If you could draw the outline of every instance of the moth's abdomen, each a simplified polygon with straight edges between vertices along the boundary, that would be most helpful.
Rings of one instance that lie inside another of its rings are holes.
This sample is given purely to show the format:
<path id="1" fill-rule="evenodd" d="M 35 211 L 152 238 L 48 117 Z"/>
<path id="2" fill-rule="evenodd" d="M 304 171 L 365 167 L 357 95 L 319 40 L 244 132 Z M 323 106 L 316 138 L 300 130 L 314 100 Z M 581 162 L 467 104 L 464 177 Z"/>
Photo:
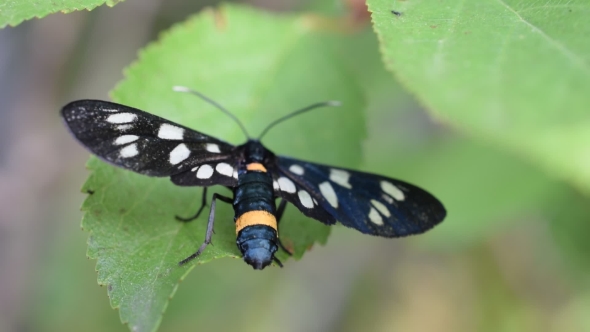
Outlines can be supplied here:
<path id="1" fill-rule="evenodd" d="M 237 238 L 236 243 L 242 254 L 244 261 L 250 265 L 255 269 L 262 269 L 270 264 L 273 260 L 274 255 L 278 248 L 278 238 L 276 214 L 276 209 L 273 190 L 272 179 L 269 174 L 262 169 L 251 170 L 249 167 L 247 172 L 240 175 L 238 179 L 238 185 L 234 192 L 234 205 L 236 229 Z"/>
<path id="2" fill-rule="evenodd" d="M 252 211 L 266 211 L 274 216 L 276 210 L 273 191 L 272 180 L 268 173 L 258 172 L 248 172 L 239 176 L 238 183 L 234 193 L 234 206 L 236 221 L 245 213 Z"/>
<path id="3" fill-rule="evenodd" d="M 260 270 L 269 265 L 273 260 L 274 255 L 278 249 L 277 240 L 277 233 L 276 229 L 266 225 L 251 225 L 242 229 L 238 234 L 236 242 L 238 247 L 242 253 L 244 261 L 255 269 Z"/>
<path id="4" fill-rule="evenodd" d="M 240 231 L 248 227 L 258 225 L 264 225 L 270 227 L 275 230 L 277 230 L 277 221 L 275 215 L 263 210 L 255 210 L 244 213 L 236 219 L 236 234 L 239 235 Z"/>

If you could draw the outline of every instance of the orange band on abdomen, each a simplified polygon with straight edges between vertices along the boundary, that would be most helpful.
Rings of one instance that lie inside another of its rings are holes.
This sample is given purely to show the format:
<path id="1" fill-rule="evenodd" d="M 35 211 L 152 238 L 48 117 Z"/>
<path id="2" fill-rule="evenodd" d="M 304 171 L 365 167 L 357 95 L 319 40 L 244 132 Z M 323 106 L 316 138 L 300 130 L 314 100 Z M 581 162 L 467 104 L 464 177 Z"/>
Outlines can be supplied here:
<path id="1" fill-rule="evenodd" d="M 260 210 L 255 211 L 250 211 L 243 214 L 236 220 L 236 235 L 244 228 L 248 226 L 257 225 L 264 225 L 269 226 L 275 230 L 277 230 L 277 224 L 276 219 L 274 215 L 266 211 Z"/>
<path id="2" fill-rule="evenodd" d="M 266 168 L 261 164 L 259 163 L 250 163 L 249 165 L 248 163 L 246 167 L 248 171 L 254 171 L 267 172 Z"/>

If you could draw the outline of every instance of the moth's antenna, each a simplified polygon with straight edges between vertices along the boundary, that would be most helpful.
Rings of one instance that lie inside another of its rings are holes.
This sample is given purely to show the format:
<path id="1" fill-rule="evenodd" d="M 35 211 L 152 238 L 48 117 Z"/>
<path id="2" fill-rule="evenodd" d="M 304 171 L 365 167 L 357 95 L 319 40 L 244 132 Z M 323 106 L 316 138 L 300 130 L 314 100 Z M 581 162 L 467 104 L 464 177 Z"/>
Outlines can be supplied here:
<path id="1" fill-rule="evenodd" d="M 247 131 L 243 124 L 239 120 L 239 119 L 226 109 L 218 103 L 195 90 L 193 90 L 187 87 L 181 86 L 174 86 L 173 89 L 174 91 L 179 92 L 189 93 L 197 96 L 216 107 L 224 113 L 230 117 L 238 124 L 245 135 L 250 140 L 250 136 Z"/>
<path id="2" fill-rule="evenodd" d="M 267 126 L 262 132 L 257 139 L 261 140 L 264 135 L 273 127 L 278 124 L 288 119 L 316 108 L 330 106 L 339 106 L 342 104 L 338 101 L 328 101 L 316 103 L 301 109 L 295 111 L 274 121 Z"/>

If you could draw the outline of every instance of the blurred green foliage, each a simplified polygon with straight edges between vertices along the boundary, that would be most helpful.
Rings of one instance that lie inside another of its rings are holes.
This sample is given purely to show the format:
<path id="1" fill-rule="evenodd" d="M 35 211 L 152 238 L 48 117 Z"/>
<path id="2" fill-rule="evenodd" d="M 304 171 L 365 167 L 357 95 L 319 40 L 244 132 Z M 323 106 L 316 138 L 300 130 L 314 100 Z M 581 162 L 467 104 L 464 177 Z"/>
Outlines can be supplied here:
<path id="1" fill-rule="evenodd" d="M 90 230 L 88 255 L 97 259 L 98 278 L 129 327 L 121 326 L 104 299 L 104 290 L 93 285 L 92 264 L 81 257 L 81 237 L 68 228 L 55 231 L 63 241 L 56 242 L 37 279 L 31 322 L 33 331 L 153 329 L 160 323 L 162 311 L 169 309 L 160 330 L 335 331 L 589 331 L 590 323 L 585 312 L 590 308 L 588 227 L 589 143 L 587 124 L 589 50 L 582 37 L 589 28 L 586 18 L 590 5 L 582 1 L 561 4 L 551 1 L 541 6 L 510 1 L 393 2 L 370 0 L 376 35 L 364 28 L 354 1 L 313 3 L 312 8 L 326 16 L 269 14 L 238 5 L 205 11 L 168 30 L 140 53 L 138 61 L 126 70 L 126 78 L 112 93 L 113 100 L 135 106 L 236 144 L 243 139 L 235 124 L 197 98 L 172 92 L 170 86 L 183 85 L 198 89 L 234 111 L 254 135 L 271 120 L 291 110 L 319 100 L 341 99 L 346 107 L 321 110 L 293 120 L 267 136 L 264 143 L 275 152 L 324 163 L 353 167 L 402 179 L 428 189 L 443 201 L 450 215 L 434 230 L 414 239 L 391 240 L 365 237 L 340 227 L 333 227 L 328 247 L 313 247 L 303 260 L 258 273 L 236 259 L 213 260 L 222 257 L 237 257 L 231 220 L 230 208 L 219 208 L 214 245 L 207 249 L 194 273 L 173 266 L 202 242 L 205 227 L 203 217 L 187 226 L 168 221 L 173 214 L 190 214 L 198 206 L 200 190 L 176 188 L 166 180 L 147 179 L 91 160 L 92 174 L 84 189 L 96 190 L 85 203 L 84 229 Z M 300 257 L 313 242 L 325 243 L 329 229 L 290 208 L 281 229 Z M 433 121 L 420 105 L 424 105 L 436 116 Z M 174 301 L 168 301 L 184 277 Z"/>
<path id="2" fill-rule="evenodd" d="M 60 12 L 67 13 L 79 10 L 91 10 L 101 5 L 113 6 L 123 0 L 57 0 L 47 1 L 25 0 L 17 1 L 4 1 L 0 2 L 0 29 L 8 25 L 15 26 L 26 20 L 34 18 L 42 18 L 49 14 Z"/>
<path id="3" fill-rule="evenodd" d="M 408 14 L 400 16 L 392 15 L 390 0 L 368 0 L 386 66 L 442 121 L 467 133 L 487 140 L 527 157 L 553 174 L 590 193 L 590 150 L 588 144 L 590 140 L 590 95 L 587 91 L 590 84 L 590 44 L 586 41 L 590 30 L 590 3 L 585 0 L 568 1 L 552 0 L 541 3 L 522 1 L 475 1 L 451 0 L 442 5 L 435 2 L 405 2 L 397 4 L 397 10 Z"/>

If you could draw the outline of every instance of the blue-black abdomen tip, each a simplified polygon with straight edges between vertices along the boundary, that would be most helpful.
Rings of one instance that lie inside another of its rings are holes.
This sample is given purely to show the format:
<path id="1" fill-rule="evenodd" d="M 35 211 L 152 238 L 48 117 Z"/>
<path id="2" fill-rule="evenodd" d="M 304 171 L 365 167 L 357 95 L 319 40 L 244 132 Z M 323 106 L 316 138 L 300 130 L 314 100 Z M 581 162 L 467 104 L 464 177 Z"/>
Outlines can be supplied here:
<path id="1" fill-rule="evenodd" d="M 275 229 L 265 225 L 254 225 L 246 227 L 239 232 L 237 239 L 237 243 L 238 247 L 242 253 L 244 261 L 250 265 L 255 269 L 261 270 L 270 264 L 273 260 L 274 255 L 278 249 L 277 240 L 277 234 Z"/>
<path id="2" fill-rule="evenodd" d="M 247 250 L 244 254 L 244 261 L 253 267 L 254 269 L 261 270 L 272 262 L 273 258 L 273 254 L 268 249 L 264 248 L 257 248 L 255 249 L 251 249 Z"/>

